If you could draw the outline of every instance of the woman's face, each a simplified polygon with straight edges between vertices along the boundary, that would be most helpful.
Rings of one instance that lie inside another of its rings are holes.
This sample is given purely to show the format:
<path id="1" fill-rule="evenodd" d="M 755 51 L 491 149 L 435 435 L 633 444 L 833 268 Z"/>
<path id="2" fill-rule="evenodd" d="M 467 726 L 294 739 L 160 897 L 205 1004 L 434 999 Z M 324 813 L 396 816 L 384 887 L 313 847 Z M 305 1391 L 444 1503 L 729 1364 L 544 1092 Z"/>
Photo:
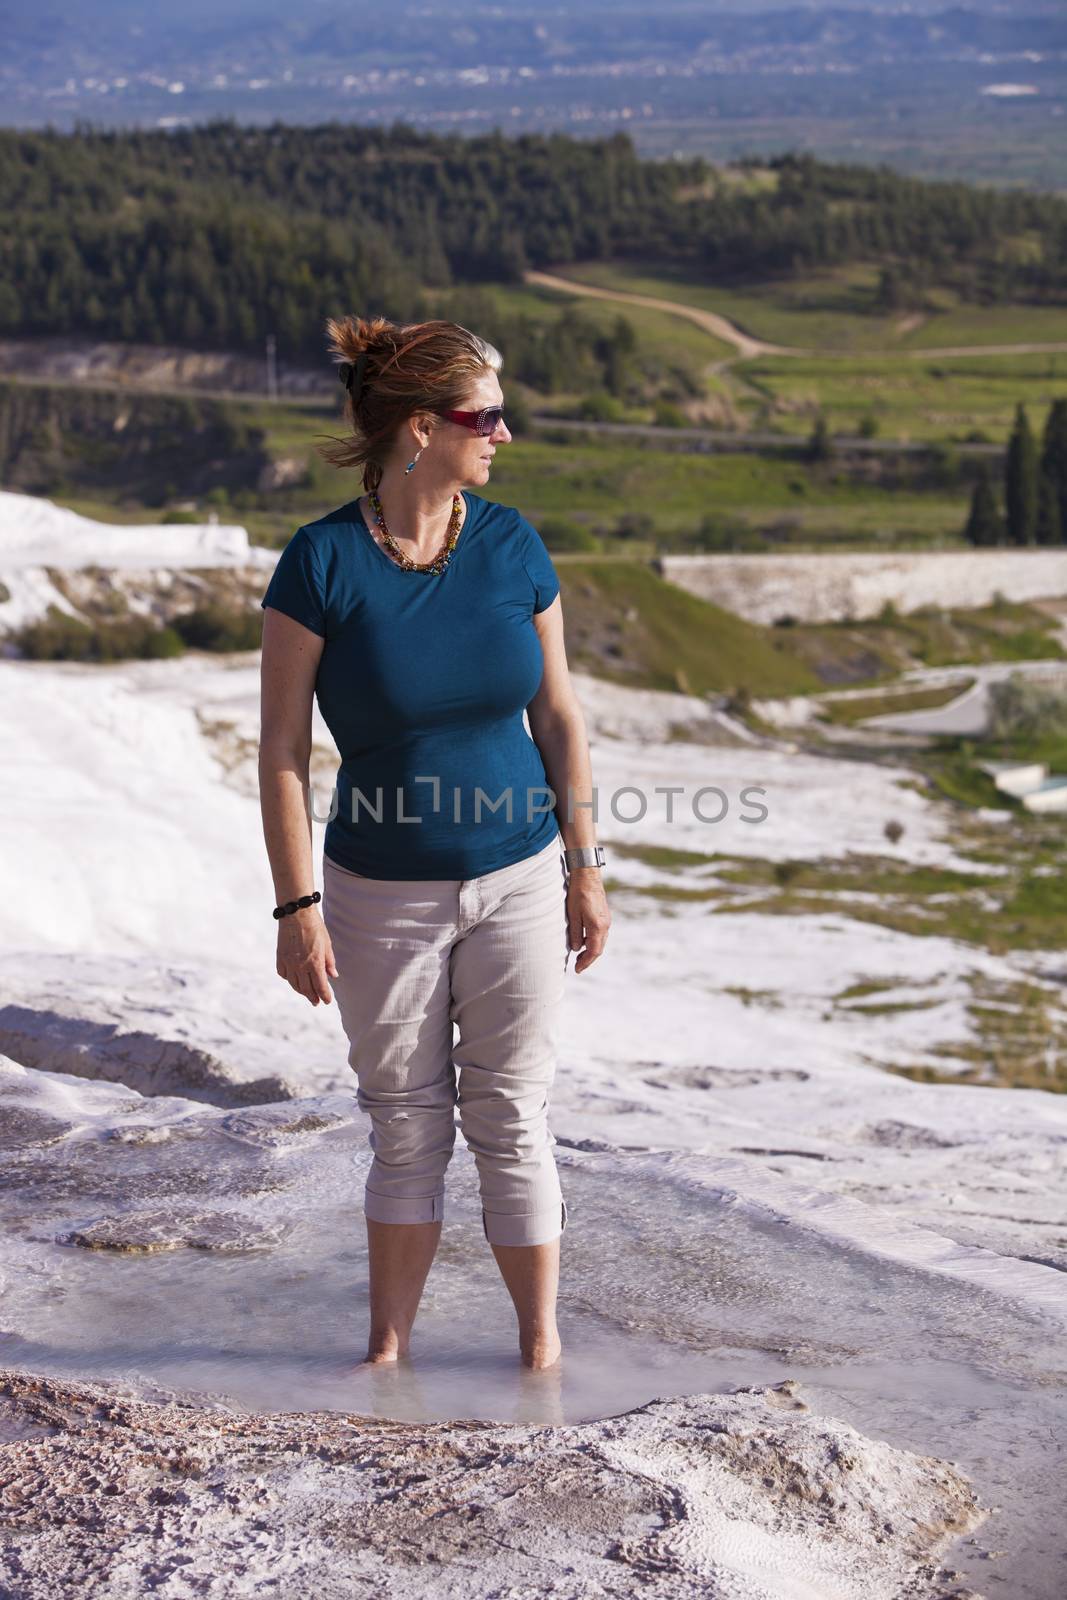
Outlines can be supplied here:
<path id="1" fill-rule="evenodd" d="M 473 485 L 484 484 L 490 476 L 493 457 L 499 445 L 509 442 L 512 437 L 502 417 L 491 435 L 480 435 L 472 429 L 444 418 L 437 418 L 435 422 L 435 442 L 447 448 L 453 458 L 456 478 L 460 481 Z M 504 404 L 504 396 L 496 373 L 490 370 L 473 383 L 466 397 L 457 409 L 474 412 Z"/>

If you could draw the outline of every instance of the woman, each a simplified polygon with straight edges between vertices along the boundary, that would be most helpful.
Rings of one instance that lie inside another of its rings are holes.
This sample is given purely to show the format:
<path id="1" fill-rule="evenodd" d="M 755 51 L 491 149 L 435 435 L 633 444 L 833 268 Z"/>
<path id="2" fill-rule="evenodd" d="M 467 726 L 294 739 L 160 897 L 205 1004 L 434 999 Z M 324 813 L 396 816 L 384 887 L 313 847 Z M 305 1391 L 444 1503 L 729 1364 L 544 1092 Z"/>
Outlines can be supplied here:
<path id="1" fill-rule="evenodd" d="M 495 450 L 512 438 L 503 420 L 499 351 L 453 321 L 398 325 L 380 317 L 329 319 L 330 349 L 342 364 L 350 437 L 321 447 L 325 460 L 361 470 L 365 494 L 299 529 L 282 552 L 264 598 L 260 783 L 265 837 L 278 903 L 277 973 L 314 1005 L 330 1002 L 332 978 L 374 1154 L 364 1193 L 372 1309 L 366 1364 L 394 1361 L 408 1353 L 411 1328 L 442 1230 L 445 1172 L 455 1141 L 454 1106 L 478 1171 L 484 1230 L 516 1309 L 522 1362 L 531 1369 L 551 1366 L 561 1354 L 555 1316 L 561 1235 L 568 1222 L 547 1122 L 547 1095 L 555 1070 L 555 1030 L 571 949 L 581 973 L 601 955 L 611 925 L 594 834 L 590 761 L 584 719 L 568 673 L 558 579 L 540 535 L 520 513 L 461 487 L 487 483 Z M 324 842 L 322 895 L 315 892 L 308 801 L 313 697 L 342 756 Z"/>

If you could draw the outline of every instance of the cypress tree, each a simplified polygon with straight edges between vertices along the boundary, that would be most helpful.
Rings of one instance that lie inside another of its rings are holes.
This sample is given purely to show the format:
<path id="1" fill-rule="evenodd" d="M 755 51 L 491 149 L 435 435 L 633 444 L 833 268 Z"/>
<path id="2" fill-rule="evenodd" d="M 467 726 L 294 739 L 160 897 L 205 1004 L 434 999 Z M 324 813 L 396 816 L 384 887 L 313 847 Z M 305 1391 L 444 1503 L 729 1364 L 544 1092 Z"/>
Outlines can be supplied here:
<path id="1" fill-rule="evenodd" d="M 1060 398 L 1053 401 L 1046 420 L 1042 443 L 1041 472 L 1052 481 L 1058 503 L 1059 524 L 1062 534 L 1067 532 L 1067 399 Z"/>
<path id="2" fill-rule="evenodd" d="M 999 545 L 1003 538 L 1003 524 L 997 505 L 987 464 L 983 461 L 980 465 L 972 493 L 970 512 L 964 530 L 964 537 L 973 547 L 989 547 Z"/>
<path id="3" fill-rule="evenodd" d="M 1036 542 L 1043 546 L 1060 546 L 1063 541 L 1059 499 L 1055 482 L 1047 472 L 1041 471 L 1039 475 L 1036 520 Z"/>
<path id="4" fill-rule="evenodd" d="M 1015 420 L 1006 455 L 1004 485 L 1008 535 L 1012 543 L 1020 546 L 1033 544 L 1035 539 L 1037 507 L 1038 469 L 1036 445 L 1024 406 L 1020 402 L 1016 409 Z"/>
<path id="5" fill-rule="evenodd" d="M 807 444 L 807 457 L 812 462 L 828 461 L 833 456 L 834 448 L 826 417 L 820 412 L 817 417 Z"/>
<path id="6" fill-rule="evenodd" d="M 903 294 L 900 274 L 894 266 L 886 264 L 881 268 L 876 298 L 876 303 L 880 311 L 891 313 L 900 309 L 903 301 Z"/>

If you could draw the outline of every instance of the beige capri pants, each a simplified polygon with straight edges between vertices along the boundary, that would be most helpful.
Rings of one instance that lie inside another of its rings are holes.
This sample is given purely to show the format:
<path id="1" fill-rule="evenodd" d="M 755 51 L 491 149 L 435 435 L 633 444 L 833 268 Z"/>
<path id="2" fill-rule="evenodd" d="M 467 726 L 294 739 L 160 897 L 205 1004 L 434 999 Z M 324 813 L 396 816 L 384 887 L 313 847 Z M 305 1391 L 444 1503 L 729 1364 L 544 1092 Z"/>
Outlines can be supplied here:
<path id="1" fill-rule="evenodd" d="M 385 1223 L 417 1223 L 444 1219 L 445 1172 L 457 1137 L 454 1110 L 478 1170 L 484 1234 L 491 1244 L 528 1245 L 552 1242 L 568 1223 L 546 1114 L 557 1058 L 556 1032 L 569 958 L 566 907 L 567 866 L 559 833 L 547 847 L 525 860 L 468 880 L 383 880 L 352 873 L 324 855 L 322 910 L 338 973 L 331 981 L 358 1084 L 357 1103 L 371 1118 L 369 1143 L 374 1155 L 365 1186 L 365 1215 Z"/>

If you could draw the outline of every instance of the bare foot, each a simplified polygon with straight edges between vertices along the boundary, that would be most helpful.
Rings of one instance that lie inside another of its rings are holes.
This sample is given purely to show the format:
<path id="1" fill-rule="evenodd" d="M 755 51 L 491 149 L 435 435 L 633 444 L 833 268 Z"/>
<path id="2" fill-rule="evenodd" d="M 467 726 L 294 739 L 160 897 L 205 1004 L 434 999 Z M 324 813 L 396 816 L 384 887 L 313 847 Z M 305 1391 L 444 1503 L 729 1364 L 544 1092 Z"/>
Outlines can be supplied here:
<path id="1" fill-rule="evenodd" d="M 520 1346 L 523 1365 L 533 1370 L 543 1370 L 554 1365 L 561 1355 L 561 1342 L 557 1333 L 532 1340 L 529 1344 Z"/>
<path id="2" fill-rule="evenodd" d="M 343 1370 L 346 1375 L 358 1372 L 370 1367 L 396 1367 L 401 1360 L 407 1359 L 409 1352 L 407 1346 L 403 1348 L 386 1346 L 378 1349 L 369 1348 L 363 1358 L 357 1362 L 345 1363 Z"/>
<path id="3" fill-rule="evenodd" d="M 408 1347 L 394 1349 L 390 1348 L 375 1350 L 369 1349 L 363 1359 L 358 1365 L 362 1366 L 371 1366 L 395 1364 L 409 1355 Z"/>

